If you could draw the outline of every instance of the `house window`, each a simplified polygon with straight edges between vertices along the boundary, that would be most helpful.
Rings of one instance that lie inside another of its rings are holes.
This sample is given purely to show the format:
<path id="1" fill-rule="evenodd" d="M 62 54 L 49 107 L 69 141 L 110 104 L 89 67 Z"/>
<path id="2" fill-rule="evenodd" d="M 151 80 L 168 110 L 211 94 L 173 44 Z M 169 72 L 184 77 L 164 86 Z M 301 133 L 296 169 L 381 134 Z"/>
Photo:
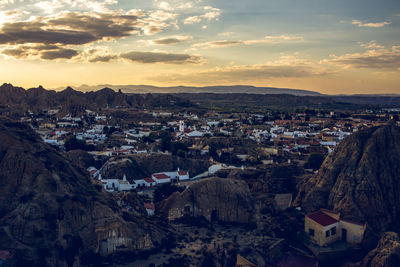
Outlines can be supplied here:
<path id="1" fill-rule="evenodd" d="M 332 237 L 334 235 L 336 235 L 336 227 L 334 227 L 331 229 L 331 233 Z"/>
<path id="2" fill-rule="evenodd" d="M 330 231 L 329 230 L 325 232 L 327 238 L 328 237 L 330 236 Z"/>
<path id="3" fill-rule="evenodd" d="M 315 233 L 314 229 L 309 229 L 309 234 L 310 236 L 314 236 Z"/>

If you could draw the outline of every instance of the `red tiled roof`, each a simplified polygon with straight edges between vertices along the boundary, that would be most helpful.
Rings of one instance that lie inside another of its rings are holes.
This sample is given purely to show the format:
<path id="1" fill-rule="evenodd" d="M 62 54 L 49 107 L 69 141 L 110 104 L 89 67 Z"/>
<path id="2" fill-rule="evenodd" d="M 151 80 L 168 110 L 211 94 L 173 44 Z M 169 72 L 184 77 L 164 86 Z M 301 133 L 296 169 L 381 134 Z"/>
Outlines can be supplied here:
<path id="1" fill-rule="evenodd" d="M 153 176 L 157 179 L 169 179 L 171 178 L 167 175 L 163 173 L 161 174 L 154 174 Z"/>
<path id="2" fill-rule="evenodd" d="M 155 181 L 150 177 L 148 177 L 144 179 L 147 183 L 154 183 Z"/>
<path id="3" fill-rule="evenodd" d="M 187 175 L 187 171 L 179 171 L 178 174 L 181 175 Z"/>
<path id="4" fill-rule="evenodd" d="M 320 211 L 318 211 L 307 215 L 306 216 L 319 224 L 323 226 L 327 226 L 335 223 L 339 221 L 335 219 Z"/>
<path id="5" fill-rule="evenodd" d="M 153 203 L 144 203 L 144 207 L 147 209 L 150 209 L 155 210 L 155 207 Z"/>

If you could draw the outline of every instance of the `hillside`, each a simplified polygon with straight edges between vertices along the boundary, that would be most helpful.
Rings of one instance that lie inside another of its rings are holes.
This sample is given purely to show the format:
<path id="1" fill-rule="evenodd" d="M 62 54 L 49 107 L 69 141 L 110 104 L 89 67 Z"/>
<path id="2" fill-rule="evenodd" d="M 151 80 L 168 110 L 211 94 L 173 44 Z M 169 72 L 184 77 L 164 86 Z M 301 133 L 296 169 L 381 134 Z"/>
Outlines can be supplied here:
<path id="1" fill-rule="evenodd" d="M 86 109 L 96 110 L 99 109 L 121 107 L 129 108 L 146 107 L 154 107 L 180 105 L 191 105 L 184 101 L 179 98 L 167 94 L 154 96 L 150 94 L 140 95 L 129 95 L 125 94 L 120 91 L 116 92 L 108 87 L 97 91 L 83 92 L 75 90 L 70 87 L 58 92 L 51 90 L 47 90 L 40 86 L 36 88 L 25 89 L 20 87 L 14 87 L 13 85 L 4 83 L 0 88 L 0 105 L 4 107 L 13 108 L 23 113 L 28 110 L 37 111 L 41 111 L 44 109 L 57 107 L 61 108 L 61 114 L 70 114 L 73 116 L 84 113 Z"/>
<path id="2" fill-rule="evenodd" d="M 64 156 L 52 148 L 44 144 L 39 138 L 28 126 L 6 120 L 0 120 L 0 178 L 0 250 L 9 251 L 21 266 L 77 266 L 81 264 L 99 261 L 99 255 L 106 255 L 121 251 L 129 251 L 133 256 L 135 252 L 153 249 L 161 244 L 167 236 L 169 230 L 161 228 L 145 218 L 133 215 L 123 216 L 115 201 L 102 191 L 102 186 L 93 184 L 85 170 L 73 164 Z"/>
<path id="3" fill-rule="evenodd" d="M 400 200 L 399 196 L 400 188 L 400 159 L 398 155 L 400 151 L 400 127 L 392 125 L 369 128 L 356 133 L 346 138 L 340 144 L 335 151 L 330 154 L 324 162 L 317 174 L 300 186 L 300 191 L 297 200 L 308 211 L 313 211 L 322 207 L 340 211 L 346 218 L 367 222 L 368 228 L 377 233 L 390 230 L 399 231 L 400 207 Z"/>

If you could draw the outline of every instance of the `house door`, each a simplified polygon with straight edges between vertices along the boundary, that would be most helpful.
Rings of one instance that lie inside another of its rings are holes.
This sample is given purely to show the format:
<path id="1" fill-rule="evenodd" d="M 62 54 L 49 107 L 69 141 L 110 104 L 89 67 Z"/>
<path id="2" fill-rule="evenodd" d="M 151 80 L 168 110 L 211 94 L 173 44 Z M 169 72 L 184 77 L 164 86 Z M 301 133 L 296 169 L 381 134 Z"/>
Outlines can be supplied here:
<path id="1" fill-rule="evenodd" d="M 214 222 L 218 220 L 218 211 L 216 210 L 212 210 L 211 215 L 211 222 Z"/>
<path id="2" fill-rule="evenodd" d="M 347 242 L 347 229 L 342 229 L 342 241 Z"/>

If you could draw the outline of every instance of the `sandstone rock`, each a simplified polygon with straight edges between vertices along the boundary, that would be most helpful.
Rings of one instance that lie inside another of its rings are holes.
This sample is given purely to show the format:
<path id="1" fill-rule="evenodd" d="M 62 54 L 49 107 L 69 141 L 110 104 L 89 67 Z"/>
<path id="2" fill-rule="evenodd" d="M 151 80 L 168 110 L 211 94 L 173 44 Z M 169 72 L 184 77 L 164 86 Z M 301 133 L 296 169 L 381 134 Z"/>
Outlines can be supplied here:
<path id="1" fill-rule="evenodd" d="M 400 262 L 400 239 L 398 234 L 393 232 L 385 232 L 382 236 L 376 248 L 368 253 L 366 257 L 360 262 L 355 264 L 350 264 L 346 267 L 395 267 L 399 266 Z"/>
<path id="2" fill-rule="evenodd" d="M 120 106 L 118 107 L 133 107 L 168 106 L 172 103 L 185 103 L 191 106 L 191 102 L 169 95 L 156 95 L 146 94 L 148 95 L 132 94 L 128 95 L 121 92 L 116 92 L 110 88 L 106 88 L 93 92 L 93 91 L 84 93 L 73 89 L 69 87 L 62 91 L 58 92 L 51 90 L 45 90 L 43 87 L 33 88 L 26 90 L 20 87 L 16 87 L 6 83 L 0 86 L 0 104 L 6 105 L 12 107 L 25 111 L 29 110 L 38 111 L 51 107 L 60 106 L 61 110 L 58 115 L 64 115 L 69 114 L 73 116 L 84 114 L 86 109 L 93 110 L 99 108 Z"/>
<path id="3" fill-rule="evenodd" d="M 176 192 L 163 202 L 160 208 L 161 214 L 170 220 L 178 219 L 187 216 L 198 217 L 203 216 L 209 221 L 217 221 L 247 224 L 253 222 L 253 204 L 250 192 L 247 185 L 244 181 L 232 179 L 209 178 L 191 184 L 186 190 L 180 193 Z"/>
<path id="4" fill-rule="evenodd" d="M 123 219 L 116 203 L 102 189 L 101 185 L 95 186 L 89 178 L 87 171 L 69 162 L 65 156 L 42 142 L 38 136 L 26 125 L 5 120 L 0 120 L 0 250 L 10 251 L 20 264 L 32 266 L 78 266 L 82 259 L 89 255 L 108 254 L 123 250 L 128 250 L 133 252 L 145 249 L 152 249 L 162 242 L 168 230 L 157 227 L 150 221 L 137 215 L 128 220 Z"/>
<path id="5" fill-rule="evenodd" d="M 400 166 L 400 128 L 393 125 L 369 128 L 356 133 L 346 138 L 340 144 L 335 151 L 328 156 L 321 167 L 319 172 L 301 186 L 295 204 L 300 204 L 309 212 L 322 207 L 339 211 L 345 218 L 366 221 L 368 226 L 375 232 L 381 232 L 392 229 L 399 229 L 400 215 L 400 174 L 399 170 Z"/>

